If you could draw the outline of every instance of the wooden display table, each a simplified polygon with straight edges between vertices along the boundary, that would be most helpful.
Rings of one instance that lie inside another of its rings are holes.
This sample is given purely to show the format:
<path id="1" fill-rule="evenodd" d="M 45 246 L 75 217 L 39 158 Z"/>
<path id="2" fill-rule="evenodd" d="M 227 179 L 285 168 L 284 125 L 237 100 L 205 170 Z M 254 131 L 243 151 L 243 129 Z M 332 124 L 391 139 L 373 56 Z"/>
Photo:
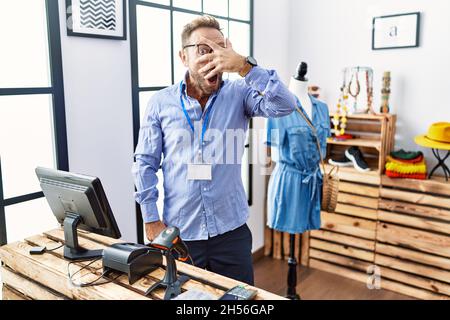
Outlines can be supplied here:
<path id="1" fill-rule="evenodd" d="M 161 289 L 148 297 L 144 297 L 144 292 L 157 281 L 162 279 L 165 272 L 164 268 L 159 268 L 133 284 L 129 286 L 127 275 L 122 275 L 117 278 L 117 274 L 112 276 L 114 281 L 101 285 L 81 288 L 72 286 L 68 279 L 68 261 L 63 258 L 63 248 L 40 255 L 30 255 L 29 250 L 34 246 L 45 246 L 49 249 L 58 247 L 64 241 L 64 234 L 62 229 L 56 229 L 43 234 L 30 237 L 23 242 L 18 242 L 7 245 L 0 248 L 0 259 L 2 263 L 1 273 L 3 284 L 3 300 L 63 300 L 67 299 L 86 300 L 127 300 L 144 299 L 161 300 L 165 292 Z M 194 278 L 184 284 L 183 289 L 188 290 L 196 289 L 210 294 L 218 298 L 228 289 L 242 283 L 184 263 L 177 262 L 178 271 Z M 79 236 L 80 245 L 87 249 L 99 249 L 121 241 L 83 231 L 79 231 Z M 80 273 L 86 276 L 80 281 L 87 282 L 97 279 L 102 272 L 102 263 L 100 259 Z M 258 291 L 257 300 L 279 300 L 284 298 L 255 287 Z M 72 274 L 90 262 L 79 262 L 70 266 Z"/>

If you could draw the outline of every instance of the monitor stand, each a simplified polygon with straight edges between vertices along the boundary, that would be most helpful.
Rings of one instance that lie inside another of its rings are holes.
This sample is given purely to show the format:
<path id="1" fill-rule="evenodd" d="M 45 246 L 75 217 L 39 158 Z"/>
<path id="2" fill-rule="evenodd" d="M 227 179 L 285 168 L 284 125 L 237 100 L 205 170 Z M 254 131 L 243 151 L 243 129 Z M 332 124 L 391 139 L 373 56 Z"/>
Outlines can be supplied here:
<path id="1" fill-rule="evenodd" d="M 103 256 L 103 250 L 88 250 L 83 248 L 79 246 L 77 229 L 82 220 L 81 216 L 77 214 L 73 213 L 67 213 L 64 222 L 64 235 L 65 239 L 64 254 L 64 258 L 71 260 L 92 260 Z"/>

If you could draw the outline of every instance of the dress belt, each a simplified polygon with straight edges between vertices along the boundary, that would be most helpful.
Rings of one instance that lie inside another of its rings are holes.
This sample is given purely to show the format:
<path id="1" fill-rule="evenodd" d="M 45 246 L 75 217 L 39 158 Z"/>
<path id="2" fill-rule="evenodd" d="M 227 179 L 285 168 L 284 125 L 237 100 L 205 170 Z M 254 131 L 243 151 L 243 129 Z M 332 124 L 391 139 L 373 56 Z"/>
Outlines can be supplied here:
<path id="1" fill-rule="evenodd" d="M 311 170 L 300 170 L 294 166 L 286 163 L 277 163 L 280 167 L 280 169 L 286 169 L 306 176 L 307 177 L 303 178 L 302 183 L 306 184 L 310 183 L 311 179 L 313 179 L 312 186 L 311 200 L 313 200 L 317 189 L 319 181 L 324 178 L 323 177 L 319 165 L 315 169 Z"/>

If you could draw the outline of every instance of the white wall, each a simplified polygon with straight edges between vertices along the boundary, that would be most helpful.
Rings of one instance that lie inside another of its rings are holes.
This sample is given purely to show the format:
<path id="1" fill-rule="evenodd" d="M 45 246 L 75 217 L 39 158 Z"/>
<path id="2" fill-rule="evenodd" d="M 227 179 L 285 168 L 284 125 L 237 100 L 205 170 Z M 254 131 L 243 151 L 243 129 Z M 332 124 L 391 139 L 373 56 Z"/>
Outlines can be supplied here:
<path id="1" fill-rule="evenodd" d="M 295 68 L 299 61 L 309 62 L 310 70 L 309 75 L 310 81 L 322 87 L 325 99 L 333 110 L 336 104 L 341 82 L 341 69 L 347 66 L 363 65 L 374 67 L 374 106 L 378 111 L 380 104 L 381 77 L 384 70 L 392 71 L 391 98 L 391 110 L 398 115 L 398 126 L 395 146 L 415 150 L 422 150 L 426 152 L 429 168 L 435 164 L 431 152 L 414 144 L 414 137 L 427 131 L 430 124 L 440 121 L 450 121 L 450 82 L 447 77 L 450 72 L 450 20 L 448 16 L 450 9 L 450 1 L 446 0 L 362 0 L 317 0 L 313 1 L 299 0 L 292 0 L 290 11 L 290 27 L 292 44 L 289 48 L 289 69 Z M 378 16 L 417 11 L 422 12 L 421 43 L 419 48 L 371 51 L 371 30 L 372 18 Z"/>
<path id="2" fill-rule="evenodd" d="M 254 55 L 257 60 L 259 65 L 263 67 L 276 70 L 285 83 L 294 72 L 288 70 L 287 62 L 289 50 L 287 50 L 289 43 L 289 21 L 288 17 L 290 0 L 254 0 Z M 253 237 L 253 249 L 258 250 L 264 246 L 264 209 L 266 204 L 264 200 L 266 192 L 265 181 L 265 176 L 261 174 L 264 170 L 260 164 L 257 163 L 253 165 L 253 204 L 250 210 L 250 216 L 249 225 L 252 231 Z M 264 130 L 265 119 L 261 118 L 255 118 L 253 124 L 254 130 Z M 253 146 L 255 151 L 265 152 L 265 147 L 262 139 L 257 144 Z M 254 154 L 253 159 L 259 156 Z"/>
<path id="3" fill-rule="evenodd" d="M 123 238 L 129 241 L 136 241 L 136 227 L 135 210 L 133 194 L 134 186 L 131 174 L 131 168 L 133 160 L 132 100 L 131 87 L 130 41 L 121 41 L 66 36 L 65 5 L 65 0 L 59 0 L 66 112 L 69 158 L 70 171 L 97 176 L 101 179 L 113 211 L 122 233 Z"/>

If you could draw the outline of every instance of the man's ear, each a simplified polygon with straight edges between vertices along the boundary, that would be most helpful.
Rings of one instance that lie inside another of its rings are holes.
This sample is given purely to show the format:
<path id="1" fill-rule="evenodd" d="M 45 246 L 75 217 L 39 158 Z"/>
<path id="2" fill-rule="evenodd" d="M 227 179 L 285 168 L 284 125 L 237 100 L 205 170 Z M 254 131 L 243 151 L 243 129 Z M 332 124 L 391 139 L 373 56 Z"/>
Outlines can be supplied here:
<path id="1" fill-rule="evenodd" d="M 183 49 L 179 51 L 179 56 L 182 62 L 185 67 L 188 67 L 188 60 L 186 52 L 185 54 L 185 49 L 184 51 Z"/>

